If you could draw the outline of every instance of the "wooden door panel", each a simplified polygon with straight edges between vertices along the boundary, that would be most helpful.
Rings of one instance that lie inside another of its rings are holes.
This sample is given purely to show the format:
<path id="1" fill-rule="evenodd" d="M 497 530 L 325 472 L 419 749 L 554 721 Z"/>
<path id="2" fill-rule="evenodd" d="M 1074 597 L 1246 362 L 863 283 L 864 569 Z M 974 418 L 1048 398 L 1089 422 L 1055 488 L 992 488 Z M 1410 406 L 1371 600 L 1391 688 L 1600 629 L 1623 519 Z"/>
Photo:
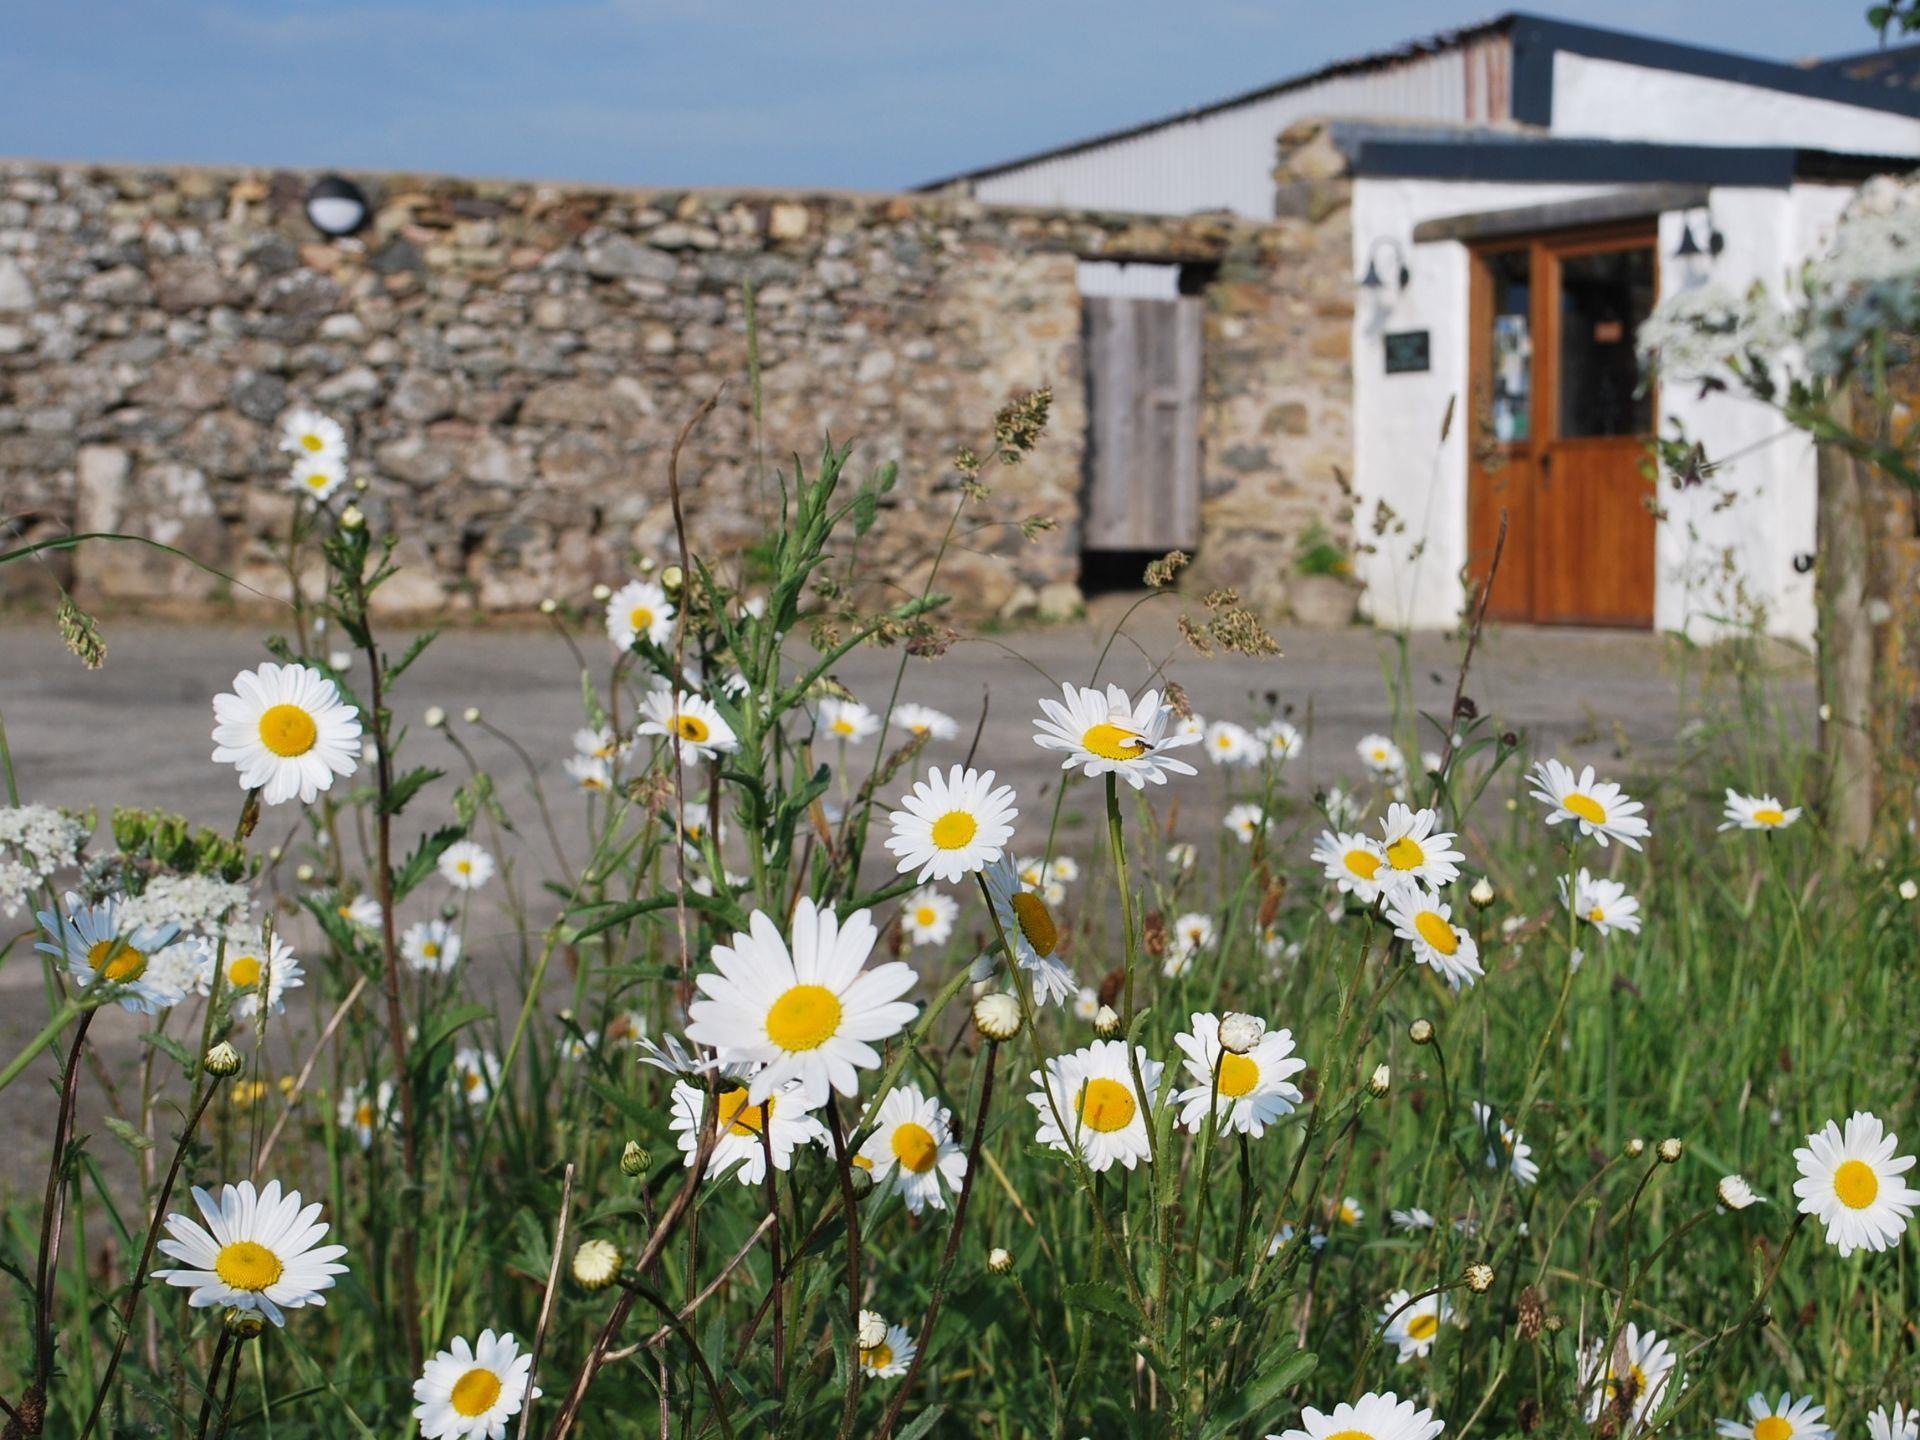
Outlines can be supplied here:
<path id="1" fill-rule="evenodd" d="M 1196 547 L 1199 540 L 1199 419 L 1203 303 L 1198 296 L 1168 300 L 1089 296 L 1085 302 L 1090 426 L 1083 544 L 1091 550 L 1159 550 Z"/>
<path id="2" fill-rule="evenodd" d="M 1647 505 L 1648 487 L 1641 470 L 1645 443 L 1635 436 L 1556 441 L 1537 489 L 1537 535 L 1541 562 L 1536 571 L 1536 619 L 1541 623 L 1646 627 L 1653 621 L 1655 519 Z"/>

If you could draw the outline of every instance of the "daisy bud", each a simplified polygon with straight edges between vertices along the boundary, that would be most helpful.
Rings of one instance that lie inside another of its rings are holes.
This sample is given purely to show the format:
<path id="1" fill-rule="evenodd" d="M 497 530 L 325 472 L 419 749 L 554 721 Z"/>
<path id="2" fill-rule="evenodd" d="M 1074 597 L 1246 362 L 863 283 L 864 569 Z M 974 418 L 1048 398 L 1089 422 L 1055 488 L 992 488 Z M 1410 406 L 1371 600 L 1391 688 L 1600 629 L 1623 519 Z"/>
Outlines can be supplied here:
<path id="1" fill-rule="evenodd" d="M 591 595 L 594 601 L 603 603 L 611 597 L 612 591 L 608 585 L 603 583 L 595 585 L 592 589 Z"/>
<path id="2" fill-rule="evenodd" d="M 572 1272 L 574 1279 L 586 1289 L 595 1291 L 604 1289 L 618 1278 L 622 1261 L 618 1248 L 608 1240 L 593 1237 L 579 1245 L 573 1257 Z"/>
<path id="3" fill-rule="evenodd" d="M 1011 1039 L 1020 1031 L 1022 1020 L 1018 1005 L 1013 996 L 1004 992 L 995 992 L 980 997 L 973 1006 L 974 1023 L 980 1034 L 989 1040 L 997 1042 Z"/>
<path id="4" fill-rule="evenodd" d="M 1119 1034 L 1121 1027 L 1121 1017 L 1108 1005 L 1102 1005 L 1096 1014 L 1093 1023 L 1096 1034 L 1102 1038 L 1111 1038 Z"/>
<path id="5" fill-rule="evenodd" d="M 1629 1139 L 1624 1148 L 1625 1155 L 1629 1158 L 1637 1158 L 1644 1153 L 1646 1142 L 1641 1137 L 1634 1137 Z"/>
<path id="6" fill-rule="evenodd" d="M 657 562 L 651 556 L 641 557 L 637 567 L 642 575 L 651 575 L 657 566 Z"/>
<path id="7" fill-rule="evenodd" d="M 1657 1156 L 1660 1163 L 1671 1165 L 1678 1162 L 1682 1156 L 1684 1147 L 1682 1141 L 1676 1137 L 1667 1137 L 1660 1142 L 1657 1151 Z"/>
<path id="8" fill-rule="evenodd" d="M 364 475 L 353 478 L 352 487 L 358 493 L 366 493 L 370 488 L 370 479 Z"/>
<path id="9" fill-rule="evenodd" d="M 1898 893 L 1902 901 L 1910 902 L 1920 896 L 1920 883 L 1911 878 L 1899 882 Z"/>
<path id="10" fill-rule="evenodd" d="M 1492 1267 L 1483 1263 L 1476 1263 L 1467 1267 L 1464 1275 L 1465 1283 L 1471 1292 L 1477 1294 L 1487 1293 L 1492 1287 L 1495 1277 Z"/>
<path id="11" fill-rule="evenodd" d="M 1389 1065 L 1383 1063 L 1375 1067 L 1367 1083 L 1367 1088 L 1370 1094 L 1377 1098 L 1385 1096 L 1389 1091 L 1391 1083 L 1391 1071 Z"/>
<path id="12" fill-rule="evenodd" d="M 539 603 L 538 608 L 543 615 L 554 615 L 558 609 L 558 601 L 552 597 L 545 597 Z"/>
<path id="13" fill-rule="evenodd" d="M 622 1152 L 619 1163 L 622 1172 L 630 1178 L 636 1178 L 647 1173 L 651 1169 L 652 1159 L 648 1150 L 636 1141 L 628 1140 Z"/>
<path id="14" fill-rule="evenodd" d="M 470 706 L 463 711 L 462 718 L 464 722 L 470 725 L 478 724 L 482 718 L 482 713 L 479 708 Z"/>
<path id="15" fill-rule="evenodd" d="M 856 1200 L 863 1200 L 873 1191 L 874 1183 L 871 1169 L 866 1164 L 851 1164 L 849 1168 L 850 1190 Z"/>
<path id="16" fill-rule="evenodd" d="M 223 1316 L 223 1325 L 228 1334 L 238 1339 L 245 1340 L 259 1336 L 265 1328 L 265 1317 L 258 1312 L 237 1307 L 227 1309 Z"/>
<path id="17" fill-rule="evenodd" d="M 365 516 L 358 506 L 349 504 L 342 512 L 339 518 L 339 524 L 342 529 L 351 531 L 361 529 L 365 523 Z"/>
<path id="18" fill-rule="evenodd" d="M 1830 704 L 1823 703 L 1818 708 L 1818 716 L 1822 723 L 1830 723 L 1832 719 L 1832 708 Z"/>
<path id="19" fill-rule="evenodd" d="M 1011 1273 L 1014 1263 L 1011 1253 L 1003 1247 L 994 1247 L 990 1251 L 987 1261 L 987 1268 L 993 1275 L 1005 1275 Z"/>
<path id="20" fill-rule="evenodd" d="M 1415 1045 L 1425 1046 L 1432 1043 L 1435 1037 L 1435 1027 L 1429 1019 L 1422 1017 L 1412 1022 L 1409 1028 L 1409 1037 Z"/>
<path id="21" fill-rule="evenodd" d="M 858 1321 L 858 1342 L 861 1349 L 872 1349 L 885 1342 L 887 1331 L 886 1319 L 876 1312 L 864 1309 L 859 1312 Z"/>
<path id="22" fill-rule="evenodd" d="M 1220 1022 L 1218 1032 L 1220 1043 L 1223 1049 L 1233 1054 L 1246 1054 L 1259 1044 L 1265 1032 L 1265 1022 L 1260 1017 L 1238 1012 L 1230 1012 Z"/>
<path id="23" fill-rule="evenodd" d="M 436 705 L 428 707 L 423 716 L 423 720 L 427 727 L 433 729 L 445 729 L 447 722 L 447 716 L 444 708 Z"/>
<path id="24" fill-rule="evenodd" d="M 669 565 L 662 570 L 660 577 L 660 582 L 663 588 L 670 592 L 678 590 L 684 582 L 684 573 L 679 565 Z"/>
<path id="25" fill-rule="evenodd" d="M 1488 878 L 1481 875 L 1469 891 L 1468 898 L 1477 908 L 1486 909 L 1494 903 L 1495 892 Z"/>
<path id="26" fill-rule="evenodd" d="M 302 864 L 296 868 L 296 879 L 302 884 L 311 884 L 317 876 L 314 867 L 309 864 Z"/>
<path id="27" fill-rule="evenodd" d="M 203 1068 L 209 1074 L 220 1077 L 227 1077 L 238 1073 L 242 1067 L 241 1056 L 230 1043 L 222 1041 L 207 1051 L 203 1061 Z"/>
<path id="28" fill-rule="evenodd" d="M 1721 1204 L 1729 1210 L 1742 1210 L 1760 1201 L 1762 1197 L 1756 1194 L 1744 1178 L 1736 1174 L 1723 1177 L 1718 1183 L 1716 1192 Z"/>
<path id="29" fill-rule="evenodd" d="M 281 846 L 277 845 L 269 846 L 267 857 L 270 863 L 277 863 L 283 856 L 283 850 Z"/>
<path id="30" fill-rule="evenodd" d="M 336 650 L 329 653 L 328 658 L 328 666 L 336 671 L 345 671 L 351 668 L 353 659 L 351 652 L 344 650 Z"/>

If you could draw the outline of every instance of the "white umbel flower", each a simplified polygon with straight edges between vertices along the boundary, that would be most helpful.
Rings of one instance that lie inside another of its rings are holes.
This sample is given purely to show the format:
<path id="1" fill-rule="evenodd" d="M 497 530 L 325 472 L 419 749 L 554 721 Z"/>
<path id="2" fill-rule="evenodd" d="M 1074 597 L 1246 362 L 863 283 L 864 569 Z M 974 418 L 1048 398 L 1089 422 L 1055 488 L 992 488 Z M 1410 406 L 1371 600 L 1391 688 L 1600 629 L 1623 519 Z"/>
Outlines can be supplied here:
<path id="1" fill-rule="evenodd" d="M 1216 1133 L 1239 1132 L 1259 1139 L 1267 1127 L 1293 1111 L 1304 1097 L 1290 1078 L 1307 1067 L 1305 1061 L 1294 1055 L 1292 1034 L 1286 1029 L 1266 1031 L 1248 1049 L 1239 1053 L 1223 1050 L 1220 1038 L 1221 1021 L 1212 1013 L 1192 1013 L 1190 1031 L 1177 1034 L 1174 1041 L 1185 1057 L 1184 1068 L 1194 1083 L 1174 1097 L 1181 1108 L 1179 1122 L 1193 1133 L 1201 1133 L 1211 1104 L 1216 1112 Z"/>
<path id="2" fill-rule="evenodd" d="M 1763 1393 L 1755 1392 L 1746 1402 L 1748 1419 L 1717 1419 L 1716 1433 L 1731 1440 L 1829 1440 L 1833 1433 L 1832 1427 L 1824 1422 L 1825 1409 L 1810 1397 L 1795 1397 L 1784 1391 L 1771 1405 Z"/>
<path id="3" fill-rule="evenodd" d="M 656 689 L 647 695 L 641 705 L 636 734 L 677 737 L 683 763 L 727 753 L 738 748 L 738 740 L 730 725 L 712 704 L 700 696 L 681 690 L 677 696 L 665 689 Z"/>
<path id="4" fill-rule="evenodd" d="M 1322 866 L 1324 875 L 1341 893 L 1350 894 L 1362 905 L 1371 906 L 1379 899 L 1384 878 L 1390 873 L 1378 842 L 1362 834 L 1325 830 L 1315 844 L 1309 858 Z"/>
<path id="5" fill-rule="evenodd" d="M 1603 877 L 1592 876 L 1584 866 L 1575 875 L 1571 908 L 1579 919 L 1588 923 L 1604 938 L 1615 929 L 1636 933 L 1640 930 L 1639 902 L 1619 882 Z M 1569 906 L 1567 877 L 1562 876 L 1556 881 L 1562 906 Z"/>
<path id="6" fill-rule="evenodd" d="M 1089 1170 L 1099 1174 L 1118 1162 L 1130 1169 L 1150 1157 L 1149 1117 L 1157 1099 L 1163 1065 L 1138 1048 L 1136 1056 L 1145 1090 L 1144 1098 L 1136 1088 L 1124 1040 L 1097 1040 L 1085 1048 L 1047 1059 L 1044 1080 L 1041 1071 L 1031 1072 L 1032 1082 L 1045 1088 L 1030 1092 L 1028 1099 L 1038 1115 L 1037 1141 L 1061 1151 L 1078 1150 Z"/>
<path id="7" fill-rule="evenodd" d="M 1780 801 L 1770 794 L 1755 796 L 1744 795 L 1728 787 L 1725 793 L 1724 819 L 1718 830 L 1723 831 L 1732 829 L 1769 831 L 1786 828 L 1795 822 L 1802 813 L 1801 807 L 1784 807 Z"/>
<path id="8" fill-rule="evenodd" d="M 1531 1149 L 1519 1132 L 1498 1116 L 1484 1103 L 1476 1101 L 1471 1104 L 1474 1121 L 1486 1141 L 1486 1166 L 1497 1169 L 1504 1163 L 1520 1185 L 1530 1185 L 1536 1182 L 1540 1167 L 1531 1157 Z"/>
<path id="9" fill-rule="evenodd" d="M 478 1437 L 482 1440 L 503 1440 L 510 1420 L 520 1412 L 527 1399 L 532 1356 L 521 1352 L 512 1332 L 496 1333 L 489 1327 L 471 1344 L 461 1336 L 426 1362 L 413 1387 L 414 1417 L 419 1423 L 422 1440 L 458 1440 L 462 1437 Z"/>
<path id="10" fill-rule="evenodd" d="M 937 767 L 916 783 L 889 817 L 890 834 L 884 844 L 897 858 L 900 873 L 918 870 L 916 881 L 923 883 L 932 878 L 955 883 L 1003 858 L 1013 833 L 1013 822 L 1019 813 L 1014 804 L 1015 794 L 1011 786 L 994 787 L 995 773 L 952 765 L 944 775 Z"/>
<path id="11" fill-rule="evenodd" d="M 950 1113 L 934 1098 L 923 1095 L 918 1086 L 910 1083 L 890 1090 L 881 1102 L 875 1117 L 877 1128 L 860 1149 L 858 1159 L 866 1161 L 877 1183 L 891 1177 L 909 1212 L 918 1215 L 927 1207 L 943 1211 L 949 1206 L 941 1182 L 956 1195 L 965 1181 L 968 1157 L 953 1135 Z"/>
<path id="12" fill-rule="evenodd" d="M 920 704 L 906 703 L 898 706 L 892 711 L 890 722 L 893 727 L 915 736 L 925 736 L 930 740 L 938 741 L 951 740 L 958 735 L 958 723 L 944 712 Z"/>
<path id="13" fill-rule="evenodd" d="M 829 1132 L 813 1114 L 800 1081 L 790 1081 L 769 1094 L 761 1103 L 749 1103 L 747 1078 L 731 1066 L 716 1097 L 716 1137 L 704 1178 L 711 1180 L 738 1166 L 736 1177 L 744 1185 L 758 1185 L 764 1181 L 769 1147 L 776 1171 L 790 1171 L 795 1150 L 810 1144 L 829 1145 Z M 675 1083 L 672 1093 L 670 1123 L 686 1166 L 693 1165 L 703 1128 L 707 1095 L 705 1090 L 683 1080 Z"/>
<path id="14" fill-rule="evenodd" d="M 1604 848 L 1613 840 L 1638 851 L 1651 829 L 1642 814 L 1644 805 L 1627 797 L 1617 784 L 1598 781 L 1592 766 L 1584 767 L 1577 777 L 1569 767 L 1555 758 L 1537 763 L 1528 776 L 1534 798 L 1550 808 L 1546 821 L 1549 826 L 1565 822 L 1574 824 L 1581 835 L 1593 838 Z"/>
<path id="15" fill-rule="evenodd" d="M 267 663 L 236 675 L 232 692 L 214 696 L 213 762 L 234 764 L 243 789 L 261 789 L 264 804 L 279 804 L 296 797 L 308 805 L 338 777 L 352 776 L 360 757 L 362 728 L 359 713 L 342 699 L 334 682 L 319 670 L 304 665 Z"/>
<path id="16" fill-rule="evenodd" d="M 1451 909 L 1437 895 L 1417 884 L 1402 884 L 1389 888 L 1385 896 L 1385 915 L 1399 937 L 1409 941 L 1416 960 L 1434 969 L 1456 991 L 1472 985 L 1483 973 L 1476 942 L 1467 930 L 1451 921 Z"/>
<path id="17" fill-rule="evenodd" d="M 1407 1289 L 1397 1289 L 1389 1295 L 1381 1312 L 1382 1340 L 1397 1349 L 1397 1363 L 1406 1364 L 1429 1355 L 1437 1340 L 1442 1325 L 1455 1319 L 1451 1304 L 1444 1295 L 1428 1295 L 1409 1304 L 1413 1297 Z"/>
<path id="18" fill-rule="evenodd" d="M 1402 750 L 1391 738 L 1378 734 L 1370 734 L 1362 737 L 1355 748 L 1363 764 L 1371 773 L 1382 778 L 1397 778 L 1405 772 L 1405 759 Z"/>
<path id="19" fill-rule="evenodd" d="M 1591 1386 L 1585 1400 L 1587 1419 L 1591 1423 L 1619 1399 L 1625 1396 L 1631 1425 L 1636 1426 L 1660 1404 L 1676 1364 L 1676 1357 L 1669 1344 L 1651 1330 L 1644 1331 L 1629 1321 L 1612 1354 L 1602 1357 L 1605 1337 L 1597 1338 L 1581 1352 L 1579 1368 L 1580 1383 Z"/>
<path id="20" fill-rule="evenodd" d="M 320 460 L 344 465 L 349 454 L 345 430 L 338 421 L 313 409 L 300 407 L 288 414 L 282 424 L 279 448 L 299 461 Z"/>
<path id="21" fill-rule="evenodd" d="M 458 963 L 462 949 L 461 936 L 451 925 L 439 918 L 416 923 L 401 936 L 402 955 L 412 969 L 418 972 L 443 974 L 450 973 Z"/>
<path id="22" fill-rule="evenodd" d="M 1042 748 L 1066 754 L 1061 769 L 1080 768 L 1089 779 L 1111 772 L 1139 791 L 1148 783 L 1163 784 L 1169 774 L 1194 775 L 1193 766 L 1170 757 L 1169 751 L 1201 741 L 1199 733 L 1169 732 L 1174 713 L 1156 691 L 1149 691 L 1136 703 L 1117 685 L 1109 685 L 1105 691 L 1063 683 L 1061 701 L 1041 698 L 1042 718 L 1036 722 L 1035 743 Z"/>
<path id="23" fill-rule="evenodd" d="M 1060 929 L 1043 896 L 1022 883 L 1011 862 L 1003 857 L 985 871 L 985 880 L 999 926 L 1013 947 L 1016 960 L 1032 984 L 1034 1003 L 1041 1005 L 1065 1001 L 1077 993 L 1077 982 L 1070 967 L 1059 957 Z"/>
<path id="24" fill-rule="evenodd" d="M 247 1020 L 259 1015 L 263 1005 L 268 1016 L 285 1013 L 284 992 L 304 985 L 304 970 L 290 946 L 277 931 L 270 936 L 259 928 L 235 928 L 229 932 L 220 958 L 223 991 L 230 997 L 231 1013 L 238 1019 Z"/>
<path id="25" fill-rule="evenodd" d="M 859 1362 L 864 1373 L 871 1378 L 897 1378 L 906 1374 L 917 1352 L 916 1341 L 902 1325 L 888 1324 L 883 1338 L 875 1345 L 861 1345 L 859 1349 Z"/>
<path id="26" fill-rule="evenodd" d="M 1816 1217 L 1826 1228 L 1826 1239 L 1845 1256 L 1860 1248 L 1881 1252 L 1900 1242 L 1920 1195 L 1901 1178 L 1915 1165 L 1915 1156 L 1896 1156 L 1897 1136 L 1887 1131 L 1879 1118 L 1868 1112 L 1855 1111 L 1843 1129 L 1831 1120 L 1793 1153 L 1802 1177 L 1793 1184 L 1799 1211 Z"/>
<path id="27" fill-rule="evenodd" d="M 816 713 L 816 736 L 845 744 L 862 743 L 878 732 L 881 723 L 869 708 L 855 701 L 831 698 L 821 700 Z"/>
<path id="28" fill-rule="evenodd" d="M 449 845 L 438 861 L 438 871 L 443 880 L 456 889 L 464 891 L 476 891 L 483 887 L 495 874 L 496 867 L 494 859 L 485 848 L 473 841 L 461 840 Z"/>
<path id="29" fill-rule="evenodd" d="M 878 1069 L 881 1057 L 872 1045 L 901 1032 L 917 1013 L 916 1005 L 899 999 L 917 982 L 914 970 L 898 960 L 864 969 L 878 934 L 868 911 L 856 911 L 842 924 L 832 912 L 803 897 L 793 913 L 791 950 L 772 918 L 757 909 L 750 918 L 750 933 L 735 933 L 731 944 L 714 946 L 711 957 L 715 970 L 696 977 L 702 996 L 689 1007 L 688 1038 L 717 1052 L 724 1061 L 762 1064 L 751 1084 L 750 1104 L 760 1104 L 790 1079 L 801 1079 L 810 1108 L 825 1102 L 830 1089 L 849 1096 L 857 1093 L 859 1069 Z"/>
<path id="30" fill-rule="evenodd" d="M 937 888 L 925 887 L 912 893 L 903 901 L 901 923 L 911 943 L 916 947 L 945 944 L 951 936 L 960 906 L 953 898 Z"/>
<path id="31" fill-rule="evenodd" d="M 326 1303 L 324 1294 L 349 1267 L 337 1262 L 346 1252 L 344 1245 L 319 1245 L 327 1233 L 319 1202 L 302 1207 L 300 1191 L 283 1192 L 277 1179 L 257 1192 L 249 1180 L 223 1186 L 217 1201 L 209 1192 L 196 1186 L 191 1194 L 205 1224 L 174 1212 L 165 1221 L 168 1236 L 157 1243 L 160 1252 L 182 1263 L 176 1268 L 154 1271 L 154 1277 L 190 1291 L 190 1308 L 229 1306 L 260 1313 L 277 1326 L 285 1326 L 285 1310 Z"/>
<path id="32" fill-rule="evenodd" d="M 605 627 L 610 640 L 619 651 L 628 651 L 641 639 L 663 648 L 670 639 L 676 612 L 661 585 L 652 581 L 632 580 L 615 592 L 608 599 L 605 612 Z"/>
<path id="33" fill-rule="evenodd" d="M 1443 1431 L 1445 1422 L 1434 1418 L 1430 1410 L 1417 1408 L 1413 1401 L 1400 1401 L 1393 1392 L 1380 1393 L 1368 1392 L 1355 1402 L 1338 1404 L 1329 1414 L 1310 1406 L 1303 1409 L 1301 1425 L 1267 1440 L 1351 1440 L 1433 1440 Z"/>
<path id="34" fill-rule="evenodd" d="M 1437 830 L 1441 819 L 1436 811 L 1424 808 L 1415 810 L 1403 804 L 1392 803 L 1382 824 L 1383 834 L 1379 845 L 1389 873 L 1395 880 L 1416 880 L 1436 891 L 1458 879 L 1460 862 L 1466 857 L 1454 846 L 1455 834 Z"/>
<path id="35" fill-rule="evenodd" d="M 35 912 L 46 937 L 36 943 L 36 949 L 57 959 L 81 989 L 103 984 L 104 992 L 131 1013 L 153 1014 L 177 1004 L 187 991 L 172 967 L 152 967 L 150 960 L 174 943 L 178 927 L 167 925 L 133 928 L 123 923 L 118 905 L 110 899 L 91 906 L 83 904 L 79 895 L 70 891 L 64 896 L 61 915 L 50 911 Z"/>

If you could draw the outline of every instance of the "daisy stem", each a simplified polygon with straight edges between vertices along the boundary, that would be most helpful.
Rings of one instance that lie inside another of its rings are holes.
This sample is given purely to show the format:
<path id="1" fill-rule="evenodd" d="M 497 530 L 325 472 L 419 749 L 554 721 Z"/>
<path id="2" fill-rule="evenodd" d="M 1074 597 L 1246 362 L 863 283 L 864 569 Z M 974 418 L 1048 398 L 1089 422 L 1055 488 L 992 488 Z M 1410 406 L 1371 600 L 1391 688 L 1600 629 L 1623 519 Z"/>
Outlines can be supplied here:
<path id="1" fill-rule="evenodd" d="M 65 1061 L 42 1213 L 35 1286 L 35 1389 L 43 1398 L 53 1370 L 52 1285 L 61 1241 L 67 1148 L 73 1119 L 78 1064 L 95 1010 L 82 1011 Z"/>
<path id="2" fill-rule="evenodd" d="M 1367 1337 L 1360 1356 L 1354 1367 L 1353 1382 L 1348 1398 L 1350 1404 L 1358 1401 L 1365 1387 L 1367 1368 L 1385 1333 L 1399 1317 L 1420 1303 L 1464 1284 L 1465 1280 L 1463 1276 L 1412 1295 L 1396 1308 L 1382 1317 L 1378 1324 L 1369 1326 Z"/>
<path id="3" fill-rule="evenodd" d="M 1125 976 L 1123 996 L 1123 1028 L 1126 1037 L 1128 1062 L 1136 1094 L 1144 1099 L 1147 1093 L 1139 1061 L 1138 1048 L 1133 1042 L 1134 1006 L 1134 983 L 1137 964 L 1137 941 L 1133 893 L 1130 884 L 1116 774 L 1110 770 L 1105 777 L 1109 844 L 1122 910 L 1125 956 Z M 1157 1161 L 1157 1142 L 1153 1125 L 1149 1123 L 1146 1128 L 1150 1164 Z M 1011 949 L 1008 960 L 1017 967 Z"/>
<path id="4" fill-rule="evenodd" d="M 829 1093 L 827 1110 L 846 1226 L 845 1242 L 850 1333 L 857 1348 L 860 1326 L 860 1282 L 861 1256 L 858 1206 L 852 1191 L 851 1166 L 836 1096 Z M 839 1440 L 847 1440 L 852 1435 L 865 1373 L 856 1358 L 850 1367 L 840 1424 L 836 1433 Z"/>
<path id="5" fill-rule="evenodd" d="M 233 1344 L 233 1335 L 223 1323 L 207 1376 L 199 1421 L 196 1430 L 197 1440 L 206 1440 L 219 1386 L 219 1378 Z"/>

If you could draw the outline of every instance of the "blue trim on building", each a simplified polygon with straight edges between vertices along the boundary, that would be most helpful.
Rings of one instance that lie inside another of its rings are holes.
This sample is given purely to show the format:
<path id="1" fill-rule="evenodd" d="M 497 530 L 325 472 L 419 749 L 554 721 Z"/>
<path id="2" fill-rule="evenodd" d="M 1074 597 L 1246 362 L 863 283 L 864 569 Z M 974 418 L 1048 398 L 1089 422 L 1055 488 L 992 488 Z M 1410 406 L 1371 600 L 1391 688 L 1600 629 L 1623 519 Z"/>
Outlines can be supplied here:
<path id="1" fill-rule="evenodd" d="M 1593 140 L 1523 139 L 1489 133 L 1486 138 L 1433 140 L 1361 139 L 1353 155 L 1352 172 L 1361 177 L 1528 183 L 1670 183 L 1780 189 L 1798 180 L 1856 183 L 1877 174 L 1914 169 L 1913 156 L 1875 156 L 1788 147 L 1729 147 Z"/>

